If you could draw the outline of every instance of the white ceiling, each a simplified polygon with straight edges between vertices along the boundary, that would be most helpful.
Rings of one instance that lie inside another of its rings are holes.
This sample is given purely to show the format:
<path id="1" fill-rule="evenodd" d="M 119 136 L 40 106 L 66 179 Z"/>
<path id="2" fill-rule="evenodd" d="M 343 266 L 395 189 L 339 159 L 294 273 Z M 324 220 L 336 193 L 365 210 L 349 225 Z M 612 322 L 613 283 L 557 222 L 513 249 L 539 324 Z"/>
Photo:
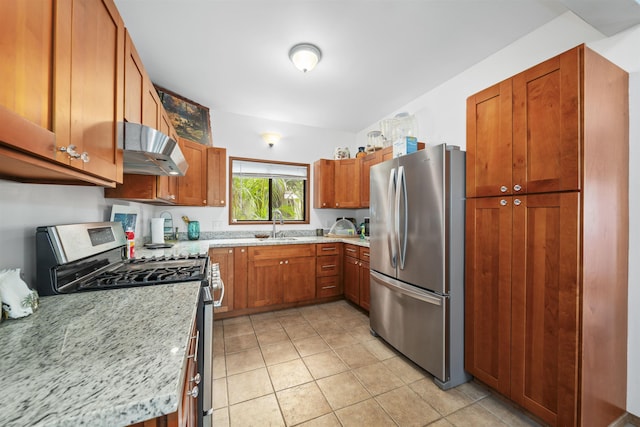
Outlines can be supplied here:
<path id="1" fill-rule="evenodd" d="M 150 76 L 155 83 L 212 109 L 323 128 L 356 132 L 361 130 L 540 26 L 570 10 L 604 34 L 610 35 L 640 23 L 640 6 L 632 0 L 115 0 Z M 304 74 L 293 67 L 287 55 L 290 48 L 300 42 L 314 43 L 322 50 L 323 58 L 314 71 Z M 215 113 L 211 119 L 215 127 Z"/>

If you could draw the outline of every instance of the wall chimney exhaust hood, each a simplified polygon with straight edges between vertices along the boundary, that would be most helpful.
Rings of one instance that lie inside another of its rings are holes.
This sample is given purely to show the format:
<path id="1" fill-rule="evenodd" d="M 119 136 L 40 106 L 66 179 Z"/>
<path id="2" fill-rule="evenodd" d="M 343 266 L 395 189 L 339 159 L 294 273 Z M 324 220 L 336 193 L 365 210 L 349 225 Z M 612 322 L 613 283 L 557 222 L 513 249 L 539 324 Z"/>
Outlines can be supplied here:
<path id="1" fill-rule="evenodd" d="M 123 129 L 121 143 L 123 151 L 123 172 L 129 174 L 154 175 L 167 175 L 184 176 L 188 166 L 178 143 L 165 134 L 150 127 L 134 123 L 123 122 Z"/>

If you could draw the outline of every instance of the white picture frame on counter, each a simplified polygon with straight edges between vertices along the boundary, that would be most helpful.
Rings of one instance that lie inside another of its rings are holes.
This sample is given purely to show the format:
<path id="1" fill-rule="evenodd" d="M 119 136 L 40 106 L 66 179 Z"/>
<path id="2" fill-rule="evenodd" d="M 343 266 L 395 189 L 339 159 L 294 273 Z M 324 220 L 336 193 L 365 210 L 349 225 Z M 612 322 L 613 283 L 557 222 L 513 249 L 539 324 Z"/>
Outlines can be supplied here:
<path id="1" fill-rule="evenodd" d="M 125 233 L 130 227 L 133 231 L 135 235 L 137 233 L 139 218 L 139 214 L 138 209 L 130 206 L 122 205 L 118 205 L 114 204 L 112 207 L 110 221 L 113 222 L 120 222 L 122 225 Z"/>

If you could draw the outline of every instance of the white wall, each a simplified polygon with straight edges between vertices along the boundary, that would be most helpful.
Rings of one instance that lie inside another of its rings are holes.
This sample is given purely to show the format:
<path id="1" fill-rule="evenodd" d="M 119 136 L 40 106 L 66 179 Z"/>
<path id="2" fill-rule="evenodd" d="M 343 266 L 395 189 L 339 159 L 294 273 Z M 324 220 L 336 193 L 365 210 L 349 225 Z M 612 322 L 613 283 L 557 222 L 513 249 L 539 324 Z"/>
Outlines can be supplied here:
<path id="1" fill-rule="evenodd" d="M 418 123 L 418 140 L 431 144 L 446 143 L 466 147 L 466 98 L 475 93 L 557 54 L 583 43 L 629 72 L 630 76 L 630 195 L 629 297 L 627 411 L 640 416 L 640 310 L 636 310 L 640 303 L 640 265 L 633 261 L 640 258 L 640 224 L 637 220 L 640 216 L 640 193 L 635 186 L 640 182 L 640 168 L 634 166 L 640 163 L 640 64 L 638 49 L 640 42 L 640 27 L 633 28 L 613 37 L 607 38 L 572 13 L 568 12 L 517 41 L 396 111 L 390 112 L 388 118 L 400 111 L 406 111 L 416 116 Z M 366 143 L 366 132 L 380 128 L 377 122 L 356 134 L 359 145 Z"/>

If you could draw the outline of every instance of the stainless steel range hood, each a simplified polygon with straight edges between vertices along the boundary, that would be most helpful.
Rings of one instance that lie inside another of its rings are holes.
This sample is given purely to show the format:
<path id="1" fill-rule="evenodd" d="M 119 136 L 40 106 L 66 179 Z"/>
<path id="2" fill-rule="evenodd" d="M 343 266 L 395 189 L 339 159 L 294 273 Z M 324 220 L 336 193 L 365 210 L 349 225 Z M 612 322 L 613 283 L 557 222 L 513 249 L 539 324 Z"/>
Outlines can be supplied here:
<path id="1" fill-rule="evenodd" d="M 154 175 L 169 175 L 184 176 L 188 166 L 178 143 L 165 134 L 150 127 L 134 123 L 123 122 L 121 145 L 124 163 L 123 167 L 124 173 L 131 174 Z"/>

